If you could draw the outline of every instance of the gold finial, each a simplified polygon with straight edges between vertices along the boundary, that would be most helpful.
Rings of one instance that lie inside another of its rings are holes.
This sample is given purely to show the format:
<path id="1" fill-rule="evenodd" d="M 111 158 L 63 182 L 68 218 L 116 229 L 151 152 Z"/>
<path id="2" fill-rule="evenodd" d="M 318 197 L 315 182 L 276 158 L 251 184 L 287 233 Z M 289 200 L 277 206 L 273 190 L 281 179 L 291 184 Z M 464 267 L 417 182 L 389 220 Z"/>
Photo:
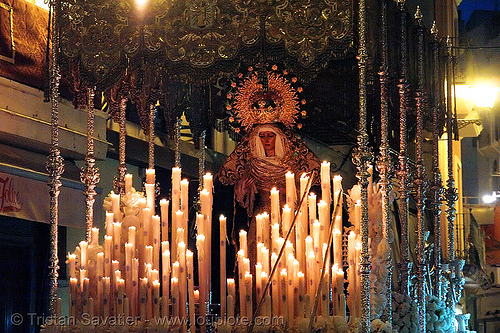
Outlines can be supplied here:
<path id="1" fill-rule="evenodd" d="M 418 25 L 421 25 L 422 24 L 422 20 L 423 16 L 420 9 L 420 6 L 417 5 L 416 10 L 415 16 L 414 16 L 416 20 Z"/>
<path id="2" fill-rule="evenodd" d="M 396 0 L 396 1 L 399 6 L 401 10 L 404 10 L 405 5 L 406 1 L 407 0 Z"/>
<path id="3" fill-rule="evenodd" d="M 431 34 L 436 35 L 437 35 L 438 31 L 436 24 L 436 20 L 435 22 L 434 20 L 431 28 Z"/>

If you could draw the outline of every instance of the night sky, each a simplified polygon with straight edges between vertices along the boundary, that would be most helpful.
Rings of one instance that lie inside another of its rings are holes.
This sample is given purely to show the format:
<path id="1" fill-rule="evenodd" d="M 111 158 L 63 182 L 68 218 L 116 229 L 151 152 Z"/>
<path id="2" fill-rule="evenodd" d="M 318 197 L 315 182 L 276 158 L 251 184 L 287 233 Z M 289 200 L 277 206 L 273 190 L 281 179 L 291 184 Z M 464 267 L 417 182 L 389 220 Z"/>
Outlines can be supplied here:
<path id="1" fill-rule="evenodd" d="M 458 8 L 462 13 L 462 18 L 466 23 L 474 10 L 500 10 L 500 0 L 462 0 Z"/>

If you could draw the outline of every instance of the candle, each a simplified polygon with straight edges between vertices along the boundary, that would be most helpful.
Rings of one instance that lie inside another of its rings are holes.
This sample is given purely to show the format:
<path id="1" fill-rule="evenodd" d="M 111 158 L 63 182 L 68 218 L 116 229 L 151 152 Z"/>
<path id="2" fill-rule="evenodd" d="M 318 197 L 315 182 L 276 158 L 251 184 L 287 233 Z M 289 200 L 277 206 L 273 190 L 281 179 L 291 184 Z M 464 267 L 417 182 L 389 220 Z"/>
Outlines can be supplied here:
<path id="1" fill-rule="evenodd" d="M 281 313 L 280 314 L 283 318 L 285 325 L 289 325 L 289 319 L 288 306 L 287 301 L 288 303 L 287 286 L 288 279 L 287 276 L 287 271 L 286 269 L 282 269 L 280 275 L 280 290 L 281 288 L 280 309 Z"/>
<path id="2" fill-rule="evenodd" d="M 256 243 L 258 244 L 263 242 L 263 231 L 264 233 L 263 225 L 263 218 L 261 214 L 257 214 L 259 215 L 256 215 Z"/>
<path id="3" fill-rule="evenodd" d="M 144 321 L 149 318 L 147 318 L 147 306 L 148 298 L 147 300 L 148 279 L 146 278 L 140 278 L 139 297 L 140 297 L 139 306 L 139 312 L 141 320 L 142 321 Z"/>
<path id="4" fill-rule="evenodd" d="M 314 252 L 319 255 L 320 252 L 321 242 L 320 236 L 321 226 L 320 222 L 317 220 L 316 219 L 313 223 L 312 234 L 313 234 L 313 238 Z"/>
<path id="5" fill-rule="evenodd" d="M 88 313 L 89 311 L 89 307 L 88 303 L 90 290 L 89 289 L 89 285 L 90 281 L 88 277 L 84 277 L 82 281 L 82 309 L 83 313 Z"/>
<path id="6" fill-rule="evenodd" d="M 155 169 L 146 169 L 146 184 L 155 184 Z"/>
<path id="7" fill-rule="evenodd" d="M 187 179 L 183 179 L 180 184 L 181 188 L 181 210 L 185 213 L 186 218 L 187 216 L 189 201 L 188 197 L 189 191 L 189 182 Z"/>
<path id="8" fill-rule="evenodd" d="M 272 248 L 271 248 L 273 252 L 278 253 L 279 251 L 278 245 L 279 231 L 279 225 L 278 223 L 274 223 L 272 226 L 271 232 L 272 244 Z"/>
<path id="9" fill-rule="evenodd" d="M 302 271 L 298 271 L 300 272 L 297 272 L 298 288 L 298 297 L 297 299 L 298 303 L 297 310 L 299 319 L 300 318 L 304 318 L 305 316 L 305 310 L 304 299 L 306 288 L 305 279 L 305 275 Z"/>
<path id="10" fill-rule="evenodd" d="M 357 300 L 356 293 L 357 286 L 356 285 L 356 273 L 355 250 L 354 245 L 355 247 L 356 236 L 355 232 L 351 231 L 348 236 L 348 276 L 347 274 L 348 280 L 348 291 L 349 297 L 347 301 L 349 308 L 353 312 L 353 316 L 357 315 L 356 308 L 355 310 Z"/>
<path id="11" fill-rule="evenodd" d="M 334 188 L 334 202 L 333 200 L 334 206 L 334 213 L 336 209 L 337 215 L 337 216 L 341 216 L 337 223 L 337 217 L 335 220 L 335 228 L 342 230 L 342 214 L 343 198 L 341 194 L 342 192 L 342 187 L 341 183 L 342 181 L 342 177 L 338 175 L 337 174 L 334 178 L 333 182 Z M 335 207 L 340 206 L 337 208 Z"/>
<path id="12" fill-rule="evenodd" d="M 103 314 L 104 318 L 105 318 L 109 317 L 110 313 L 110 295 L 111 289 L 110 278 L 110 276 L 103 277 Z"/>
<path id="13" fill-rule="evenodd" d="M 262 263 L 258 262 L 259 263 L 255 264 L 255 271 L 256 281 L 255 279 L 256 285 L 256 298 L 257 304 L 259 303 L 262 296 L 262 289 L 266 286 L 262 286 L 261 276 L 262 270 Z"/>
<path id="14" fill-rule="evenodd" d="M 172 316 L 174 317 L 178 317 L 179 315 L 179 299 L 178 301 L 179 293 L 179 284 L 178 279 L 177 277 L 173 277 L 171 278 L 172 294 Z"/>
<path id="15" fill-rule="evenodd" d="M 186 245 L 182 240 L 178 245 L 178 252 L 179 274 L 179 306 L 180 316 L 184 318 L 186 315 L 187 287 L 186 259 Z"/>
<path id="16" fill-rule="evenodd" d="M 146 205 L 150 210 L 151 214 L 155 214 L 155 184 L 153 183 L 150 184 L 146 183 L 144 185 L 146 193 Z"/>
<path id="17" fill-rule="evenodd" d="M 139 301 L 138 297 L 139 293 L 138 287 L 139 289 L 139 259 L 137 258 L 133 258 L 132 261 L 132 293 L 131 297 L 130 297 L 132 314 L 135 316 L 139 314 Z"/>
<path id="18" fill-rule="evenodd" d="M 270 217 L 268 213 L 266 212 L 265 212 L 261 214 L 262 218 L 262 225 L 263 235 L 262 235 L 264 246 L 265 244 L 266 248 L 270 248 L 271 247 L 271 243 L 270 240 L 271 239 L 270 234 L 271 230 L 270 225 Z"/>
<path id="19" fill-rule="evenodd" d="M 310 299 L 314 299 L 316 291 L 316 284 L 317 286 L 316 279 L 316 274 L 317 276 L 316 267 L 316 256 L 312 250 L 308 255 L 307 258 L 306 270 L 307 278 L 307 292 L 310 298 Z"/>
<path id="20" fill-rule="evenodd" d="M 305 272 L 305 252 L 304 246 L 305 246 L 304 240 L 308 233 L 308 222 L 307 199 L 307 195 L 306 191 L 309 178 L 306 173 L 302 173 L 300 180 L 300 191 L 301 195 L 300 200 L 303 198 L 302 204 L 299 209 L 298 216 L 297 225 L 295 229 L 296 231 L 296 241 L 297 257 L 300 263 L 300 269 Z"/>
<path id="21" fill-rule="evenodd" d="M 133 175 L 131 174 L 126 174 L 124 178 L 125 188 L 125 194 L 131 193 L 130 192 L 132 188 L 132 185 Z"/>
<path id="22" fill-rule="evenodd" d="M 152 284 L 153 293 L 152 291 L 153 299 L 152 301 L 153 305 L 153 317 L 158 318 L 160 317 L 160 283 L 158 280 L 154 280 Z"/>
<path id="23" fill-rule="evenodd" d="M 278 314 L 279 312 L 280 299 L 279 294 L 280 296 L 279 288 L 280 290 L 279 281 L 279 277 L 277 273 L 273 274 L 271 278 L 272 292 L 272 309 L 273 313 Z M 275 266 L 276 264 L 277 266 L 277 261 L 278 257 L 276 253 L 273 252 L 271 255 L 271 264 L 273 271 Z"/>
<path id="24" fill-rule="evenodd" d="M 118 261 L 121 262 L 121 222 L 117 222 L 113 223 L 113 259 Z"/>
<path id="25" fill-rule="evenodd" d="M 113 232 L 113 230 L 114 214 L 111 212 L 106 212 L 105 230 L 107 236 L 112 236 Z"/>
<path id="26" fill-rule="evenodd" d="M 296 194 L 295 179 L 294 174 L 289 171 L 285 174 L 286 195 L 286 204 L 291 209 L 292 213 L 295 209 Z"/>
<path id="27" fill-rule="evenodd" d="M 279 223 L 280 219 L 280 213 L 279 206 L 280 208 L 279 197 L 279 190 L 276 189 L 276 187 L 273 187 L 270 192 L 271 198 L 271 224 Z"/>
<path id="28" fill-rule="evenodd" d="M 245 272 L 245 299 L 246 304 L 245 306 L 247 319 L 248 317 L 251 322 L 253 319 L 253 311 L 252 290 L 252 274 L 248 272 Z"/>
<path id="29" fill-rule="evenodd" d="M 162 252 L 162 295 L 166 297 L 167 301 L 167 305 L 168 305 L 169 297 L 169 292 L 170 270 L 170 252 L 168 249 L 168 244 L 166 249 Z"/>
<path id="30" fill-rule="evenodd" d="M 132 267 L 133 251 L 132 253 L 133 248 L 132 244 L 128 243 L 125 243 L 125 274 L 126 280 L 125 278 L 126 286 L 126 294 L 130 297 L 131 297 L 132 291 Z"/>
<path id="31" fill-rule="evenodd" d="M 124 307 L 125 287 L 125 280 L 120 278 L 117 281 L 117 314 L 123 316 L 124 312 Z"/>
<path id="32" fill-rule="evenodd" d="M 285 204 L 284 208 L 283 206 L 282 219 L 282 224 L 283 228 L 282 233 L 282 237 L 286 237 L 286 235 L 290 232 L 291 224 L 292 224 L 291 209 L 288 205 L 289 204 Z M 294 239 L 294 236 L 293 238 L 290 239 Z"/>
<path id="33" fill-rule="evenodd" d="M 269 275 L 270 274 L 269 259 L 269 249 L 268 249 L 264 246 L 262 246 L 261 251 L 261 255 L 263 268 L 263 272 L 265 272 Z"/>
<path id="34" fill-rule="evenodd" d="M 87 267 L 87 254 L 88 244 L 86 241 L 82 241 L 79 243 L 80 251 L 80 269 L 86 269 Z"/>
<path id="35" fill-rule="evenodd" d="M 342 235 L 340 230 L 334 227 L 333 232 L 333 253 L 334 263 L 338 264 L 340 268 L 341 266 L 342 268 Z"/>
<path id="36" fill-rule="evenodd" d="M 181 168 L 177 167 L 173 167 L 172 170 L 172 211 L 176 211 L 181 208 L 180 207 L 180 192 L 181 172 Z"/>
<path id="37" fill-rule="evenodd" d="M 204 188 L 210 193 L 214 192 L 213 191 L 213 177 L 211 173 L 207 173 L 203 176 L 203 180 Z"/>
<path id="38" fill-rule="evenodd" d="M 111 274 L 111 270 L 112 250 L 112 237 L 107 235 L 106 234 L 104 241 L 104 275 L 106 276 L 110 276 Z"/>
<path id="39" fill-rule="evenodd" d="M 361 233 L 360 232 L 361 214 L 361 200 L 359 200 L 355 203 L 354 218 L 354 232 L 357 234 Z"/>
<path id="40" fill-rule="evenodd" d="M 93 227 L 91 231 L 91 244 L 97 246 L 99 243 L 99 228 L 97 228 Z"/>
<path id="41" fill-rule="evenodd" d="M 132 252 L 133 256 L 135 256 L 136 242 L 136 227 L 134 226 L 130 226 L 128 229 L 128 243 L 131 244 Z"/>
<path id="42" fill-rule="evenodd" d="M 70 278 L 72 278 L 76 277 L 76 254 L 72 254 L 68 253 L 68 274 Z"/>
<path id="43" fill-rule="evenodd" d="M 247 256 L 248 255 L 247 236 L 247 232 L 244 230 L 240 230 L 239 235 L 240 246 L 240 250 L 243 250 L 244 255 Z"/>
<path id="44" fill-rule="evenodd" d="M 227 281 L 227 288 L 228 292 L 227 301 L 227 317 L 230 318 L 234 318 L 235 314 L 234 315 L 235 303 L 236 296 L 235 285 L 235 280 L 232 278 L 228 278 Z"/>
<path id="45" fill-rule="evenodd" d="M 112 210 L 114 221 L 121 221 L 120 201 L 120 194 L 116 194 L 112 193 L 110 194 L 112 205 Z"/>
<path id="46" fill-rule="evenodd" d="M 70 307 L 69 314 L 71 317 L 75 317 L 76 315 L 77 300 L 78 290 L 78 279 L 74 277 L 70 277 L 70 289 L 69 293 Z"/>
<path id="47" fill-rule="evenodd" d="M 198 271 L 199 276 L 206 277 L 208 270 L 206 256 L 207 256 L 206 249 L 205 237 L 202 233 L 196 237 L 196 244 L 198 252 Z M 206 317 L 206 304 L 209 300 L 209 290 L 210 284 L 207 283 L 207 279 L 201 279 L 199 283 L 200 300 L 199 301 L 199 311 L 201 319 L 204 321 Z"/>
<path id="48" fill-rule="evenodd" d="M 226 231 L 227 233 L 226 226 L 226 218 L 224 215 L 220 215 L 219 219 L 220 227 L 220 234 L 219 232 L 220 238 L 220 266 L 219 264 L 220 270 L 220 291 L 221 313 L 221 317 L 224 318 L 226 314 Z"/>
<path id="49" fill-rule="evenodd" d="M 316 196 L 314 193 L 310 193 L 308 198 L 309 216 L 309 227 L 311 231 L 313 222 L 317 219 L 316 212 Z"/>
<path id="50" fill-rule="evenodd" d="M 193 252 L 189 250 L 186 250 L 186 263 L 187 271 L 188 295 L 189 312 L 190 326 L 190 331 L 193 332 L 195 331 L 195 315 L 194 306 L 195 302 L 194 287 L 194 275 L 193 256 Z"/>
<path id="51" fill-rule="evenodd" d="M 330 162 L 324 161 L 323 161 L 321 165 L 320 174 L 321 181 L 322 199 L 327 205 L 328 209 L 330 206 L 331 199 L 330 172 Z"/>
<path id="52" fill-rule="evenodd" d="M 148 246 L 145 247 L 145 251 L 144 262 L 145 264 L 149 264 L 151 265 L 153 261 L 153 247 L 148 245 Z"/>
<path id="53" fill-rule="evenodd" d="M 325 201 L 321 200 L 318 204 L 318 213 L 320 225 L 320 243 L 322 244 L 327 242 L 329 237 L 328 232 L 329 234 L 330 226 L 329 220 L 330 216 L 329 211 L 329 207 Z"/>
<path id="54" fill-rule="evenodd" d="M 168 229 L 169 222 L 168 215 L 169 205 L 169 201 L 165 199 L 161 199 L 163 200 L 160 200 L 161 223 L 161 240 L 163 241 L 167 241 L 169 240 Z"/>

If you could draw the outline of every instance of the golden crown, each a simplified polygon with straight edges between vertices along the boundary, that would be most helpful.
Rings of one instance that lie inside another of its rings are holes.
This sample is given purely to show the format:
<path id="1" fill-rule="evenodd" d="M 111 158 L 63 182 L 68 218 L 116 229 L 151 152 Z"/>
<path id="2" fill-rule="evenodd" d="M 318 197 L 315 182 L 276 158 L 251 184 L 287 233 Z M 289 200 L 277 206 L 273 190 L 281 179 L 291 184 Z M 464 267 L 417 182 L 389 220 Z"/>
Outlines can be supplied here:
<path id="1" fill-rule="evenodd" d="M 305 111 L 300 111 L 300 104 L 305 104 L 305 100 L 299 101 L 298 92 L 302 91 L 301 86 L 296 89 L 292 87 L 292 83 L 296 83 L 297 79 L 294 77 L 291 82 L 282 75 L 272 71 L 266 71 L 267 79 L 267 89 L 264 88 L 264 84 L 259 80 L 259 75 L 250 67 L 250 74 L 245 77 L 239 85 L 232 81 L 232 86 L 235 90 L 234 94 L 228 93 L 229 102 L 227 109 L 233 113 L 235 118 L 231 117 L 230 121 L 238 121 L 244 129 L 248 129 L 256 124 L 273 123 L 281 123 L 288 127 L 293 127 L 300 112 L 304 117 Z M 271 68 L 276 71 L 276 65 Z M 240 73 L 239 78 L 244 77 Z M 288 74 L 285 70 L 283 74 Z"/>

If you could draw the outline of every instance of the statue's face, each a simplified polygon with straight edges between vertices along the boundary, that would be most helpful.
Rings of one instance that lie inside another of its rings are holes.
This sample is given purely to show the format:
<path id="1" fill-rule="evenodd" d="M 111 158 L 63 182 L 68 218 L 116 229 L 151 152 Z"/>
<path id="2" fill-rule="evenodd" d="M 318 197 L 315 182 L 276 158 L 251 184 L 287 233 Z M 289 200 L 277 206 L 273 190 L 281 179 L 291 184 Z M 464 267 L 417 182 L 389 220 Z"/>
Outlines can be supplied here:
<path id="1" fill-rule="evenodd" d="M 274 132 L 270 131 L 263 131 L 259 133 L 259 135 L 260 139 L 266 152 L 266 156 L 270 157 L 271 156 L 275 156 L 275 147 L 276 135 Z"/>

